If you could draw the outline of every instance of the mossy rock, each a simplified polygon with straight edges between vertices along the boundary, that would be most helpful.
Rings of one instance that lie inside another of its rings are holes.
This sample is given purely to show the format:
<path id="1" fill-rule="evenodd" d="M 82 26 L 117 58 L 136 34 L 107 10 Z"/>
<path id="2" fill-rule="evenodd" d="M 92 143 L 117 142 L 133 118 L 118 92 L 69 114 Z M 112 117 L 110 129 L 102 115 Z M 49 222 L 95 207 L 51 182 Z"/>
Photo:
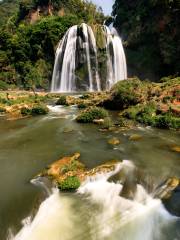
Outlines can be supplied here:
<path id="1" fill-rule="evenodd" d="M 121 81 L 114 85 L 111 91 L 111 95 L 109 99 L 104 101 L 103 105 L 107 108 L 109 109 L 116 110 L 122 110 L 127 108 L 130 106 L 135 105 L 139 103 L 144 101 L 147 97 L 148 83 L 146 82 L 141 81 L 137 78 L 131 78 L 133 79 L 129 79 Z"/>
<path id="2" fill-rule="evenodd" d="M 138 134 L 134 134 L 130 136 L 129 139 L 131 141 L 137 141 L 142 140 L 142 136 Z"/>
<path id="3" fill-rule="evenodd" d="M 92 120 L 99 119 L 103 119 L 107 117 L 108 117 L 108 113 L 105 109 L 97 107 L 92 107 L 90 108 L 89 108 L 81 112 L 80 114 L 76 119 L 77 122 L 82 123 L 91 123 L 94 121 Z"/>
<path id="4" fill-rule="evenodd" d="M 61 95 L 63 96 L 60 96 L 56 103 L 56 105 L 61 105 L 68 106 L 69 105 L 67 101 L 67 97 L 65 95 Z"/>
<path id="5" fill-rule="evenodd" d="M 108 143 L 111 145 L 119 145 L 121 143 L 119 139 L 115 137 L 113 138 L 108 140 Z"/>

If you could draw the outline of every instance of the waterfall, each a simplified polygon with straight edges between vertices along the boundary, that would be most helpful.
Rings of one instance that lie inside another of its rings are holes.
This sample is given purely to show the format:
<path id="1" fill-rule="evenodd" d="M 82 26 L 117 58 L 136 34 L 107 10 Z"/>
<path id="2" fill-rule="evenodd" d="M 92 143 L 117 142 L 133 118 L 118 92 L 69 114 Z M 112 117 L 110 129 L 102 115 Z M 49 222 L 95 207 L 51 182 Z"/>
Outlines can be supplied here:
<path id="1" fill-rule="evenodd" d="M 57 48 L 56 52 L 51 88 L 51 92 L 67 92 L 90 91 L 96 91 L 107 90 L 111 88 L 117 81 L 127 79 L 127 73 L 126 60 L 122 43 L 120 38 L 114 28 L 111 30 L 106 26 L 102 26 L 102 33 L 106 43 L 105 49 L 100 49 L 97 47 L 97 43 L 95 35 L 91 27 L 84 23 L 79 26 L 74 26 L 69 29 L 66 33 L 63 38 L 60 42 Z M 104 66 L 102 62 L 102 58 L 107 60 Z M 106 82 L 104 85 L 104 80 Z"/>
<path id="2" fill-rule="evenodd" d="M 11 240 L 50 240 L 69 240 L 76 239 L 81 240 L 85 239 L 90 240 L 117 240 L 121 239 L 126 240 L 165 240 L 171 238 L 166 238 L 165 230 L 168 232 L 172 225 L 176 223 L 177 219 L 168 213 L 159 199 L 155 199 L 149 194 L 146 191 L 142 185 L 137 184 L 137 189 L 134 196 L 134 199 L 130 200 L 120 195 L 123 188 L 123 183 L 121 182 L 114 183 L 108 181 L 109 178 L 123 169 L 127 172 L 132 172 L 134 167 L 132 163 L 128 161 L 124 161 L 118 165 L 113 172 L 97 174 L 96 176 L 90 177 L 80 187 L 77 193 L 73 195 L 60 193 L 57 189 L 41 204 L 35 217 L 32 221 L 29 217 L 22 222 L 24 226 L 16 236 L 11 238 Z"/>

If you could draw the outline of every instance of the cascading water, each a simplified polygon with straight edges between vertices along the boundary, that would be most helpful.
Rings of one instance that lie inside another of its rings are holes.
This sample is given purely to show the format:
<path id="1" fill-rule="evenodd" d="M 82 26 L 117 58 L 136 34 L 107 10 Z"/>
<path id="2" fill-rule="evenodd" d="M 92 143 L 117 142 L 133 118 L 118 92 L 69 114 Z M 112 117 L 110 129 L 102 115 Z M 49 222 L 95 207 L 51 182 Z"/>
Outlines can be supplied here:
<path id="1" fill-rule="evenodd" d="M 119 182 L 116 183 L 107 181 L 109 178 L 121 170 L 125 169 L 126 172 L 132 172 L 133 163 L 124 160 L 122 163 L 118 164 L 115 170 L 106 174 L 99 174 L 94 177 L 89 178 L 78 190 L 78 194 L 70 195 L 59 193 L 58 190 L 54 190 L 53 194 L 42 203 L 33 221 L 32 222 L 24 221 L 24 226 L 20 232 L 12 239 L 17 240 L 70 240 L 74 239 L 81 240 L 117 240 L 121 239 L 126 240 L 166 240 L 166 235 L 164 231 L 169 225 L 173 225 L 177 219 L 169 214 L 164 208 L 160 200 L 152 198 L 146 191 L 143 186 L 138 184 L 133 200 L 121 196 L 123 187 L 123 183 Z M 76 204 L 81 207 L 76 208 Z"/>
<path id="2" fill-rule="evenodd" d="M 120 80 L 123 80 L 127 78 L 127 72 L 126 61 L 124 52 L 121 40 L 114 28 L 113 27 L 112 32 L 107 26 L 103 26 L 101 30 L 104 39 L 106 43 L 104 48 L 99 49 L 95 35 L 91 27 L 84 23 L 79 26 L 74 26 L 69 29 L 66 33 L 59 45 L 56 51 L 56 55 L 53 73 L 51 89 L 52 92 L 66 92 L 89 91 L 97 91 L 106 90 L 110 88 L 113 84 Z M 102 58 L 106 58 L 105 65 L 101 62 Z"/>

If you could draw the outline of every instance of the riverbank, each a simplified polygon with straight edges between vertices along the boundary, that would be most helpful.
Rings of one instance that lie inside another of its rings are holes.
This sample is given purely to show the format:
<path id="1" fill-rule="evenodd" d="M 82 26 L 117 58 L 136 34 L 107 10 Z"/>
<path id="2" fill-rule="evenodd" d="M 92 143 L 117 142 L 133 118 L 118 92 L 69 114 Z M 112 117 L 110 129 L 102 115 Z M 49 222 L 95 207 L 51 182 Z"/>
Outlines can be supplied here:
<path id="1" fill-rule="evenodd" d="M 155 83 L 147 81 L 142 81 L 137 78 L 132 78 L 127 80 L 121 81 L 114 85 L 110 91 L 86 93 L 79 95 L 72 95 L 41 92 L 11 91 L 0 91 L 0 113 L 5 115 L 10 120 L 16 120 L 21 118 L 45 114 L 49 111 L 47 107 L 49 101 L 54 102 L 55 105 L 61 105 L 68 106 L 77 105 L 80 111 L 77 121 L 79 122 L 88 123 L 93 122 L 97 124 L 104 124 L 105 128 L 108 128 L 114 126 L 114 124 L 106 112 L 102 108 L 119 111 L 119 120 L 115 124 L 124 127 L 136 124 L 136 122 L 146 125 L 166 129 L 174 129 L 178 130 L 180 127 L 180 78 L 163 78 L 160 83 Z"/>

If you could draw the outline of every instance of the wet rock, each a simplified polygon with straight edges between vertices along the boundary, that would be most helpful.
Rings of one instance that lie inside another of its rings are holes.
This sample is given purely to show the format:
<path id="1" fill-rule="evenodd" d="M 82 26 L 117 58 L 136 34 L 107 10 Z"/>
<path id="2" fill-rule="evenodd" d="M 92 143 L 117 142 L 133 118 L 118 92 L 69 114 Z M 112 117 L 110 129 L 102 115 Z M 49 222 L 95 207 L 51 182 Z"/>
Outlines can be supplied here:
<path id="1" fill-rule="evenodd" d="M 61 158 L 60 160 L 56 161 L 50 165 L 41 173 L 36 176 L 36 178 L 43 177 L 47 177 L 57 186 L 62 190 L 73 190 L 79 187 L 81 183 L 85 181 L 86 179 L 90 177 L 94 177 L 98 174 L 102 174 L 107 173 L 114 170 L 117 164 L 117 161 L 111 161 L 96 167 L 92 169 L 86 169 L 84 164 L 80 162 L 79 157 L 80 159 L 80 153 L 75 153 L 74 155 Z"/>
<path id="2" fill-rule="evenodd" d="M 178 146 L 172 146 L 171 149 L 174 153 L 175 152 L 180 153 L 180 146 L 176 145 Z"/>
<path id="3" fill-rule="evenodd" d="M 142 136 L 138 134 L 134 134 L 130 136 L 129 139 L 131 141 L 138 141 L 142 139 Z"/>
<path id="4" fill-rule="evenodd" d="M 158 187 L 155 193 L 155 197 L 162 199 L 162 201 L 167 210 L 172 214 L 180 217 L 180 179 L 173 177 L 175 178 L 170 178 L 164 182 L 161 186 Z"/>
<path id="5" fill-rule="evenodd" d="M 100 125 L 103 125 L 104 123 L 104 119 L 95 119 L 94 118 L 93 123 Z"/>
<path id="6" fill-rule="evenodd" d="M 115 138 L 113 138 L 109 140 L 108 141 L 109 144 L 112 145 L 116 145 L 120 144 L 120 140 L 119 139 L 114 137 Z"/>
<path id="7" fill-rule="evenodd" d="M 66 127 L 68 128 L 64 128 L 63 131 L 63 133 L 70 133 L 74 131 L 74 129 L 70 128 Z"/>

